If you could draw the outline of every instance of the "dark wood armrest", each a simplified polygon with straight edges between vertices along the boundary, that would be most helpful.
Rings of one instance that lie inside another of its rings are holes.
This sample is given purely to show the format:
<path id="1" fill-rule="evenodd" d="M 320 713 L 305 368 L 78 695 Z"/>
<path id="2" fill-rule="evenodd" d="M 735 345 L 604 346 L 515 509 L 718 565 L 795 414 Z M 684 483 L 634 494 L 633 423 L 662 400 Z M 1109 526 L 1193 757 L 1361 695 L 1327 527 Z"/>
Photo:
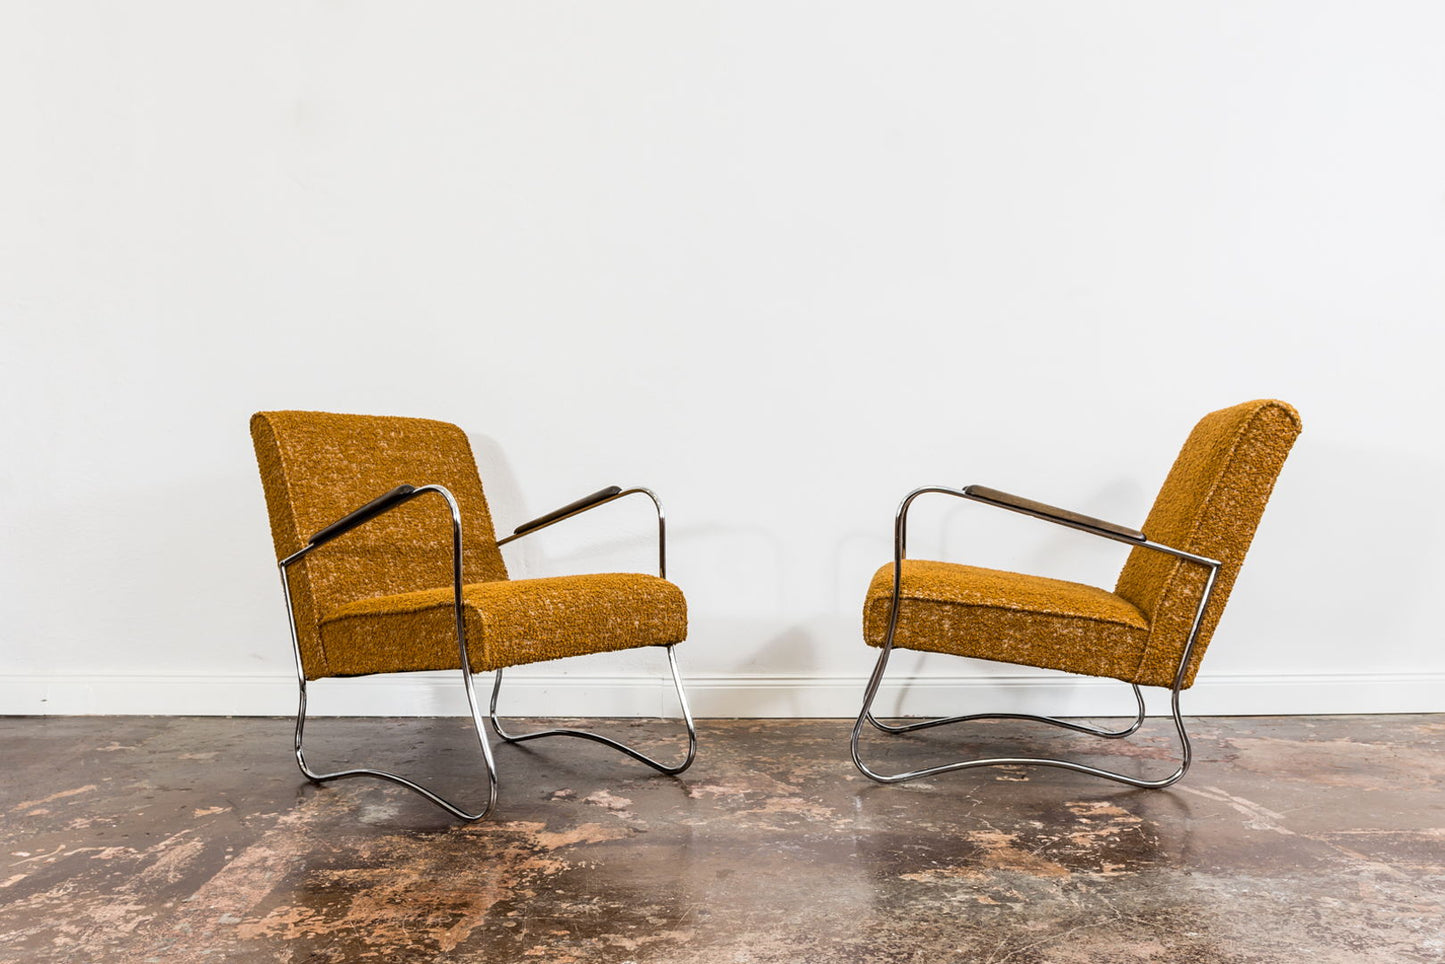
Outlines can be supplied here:
<path id="1" fill-rule="evenodd" d="M 357 527 L 415 496 L 417 488 L 409 484 L 402 484 L 367 503 L 315 533 L 308 542 L 311 547 L 317 547 Z"/>
<path id="2" fill-rule="evenodd" d="M 965 495 L 972 499 L 1022 513 L 1082 529 L 1095 531 L 1119 538 L 1140 542 L 1146 541 L 1146 535 L 1138 530 L 1053 506 L 980 485 L 968 485 L 962 490 Z"/>
<path id="3" fill-rule="evenodd" d="M 533 519 L 515 528 L 513 534 L 519 535 L 544 526 L 568 516 L 585 510 L 620 495 L 623 491 L 619 486 L 613 485 L 599 490 L 546 514 Z"/>

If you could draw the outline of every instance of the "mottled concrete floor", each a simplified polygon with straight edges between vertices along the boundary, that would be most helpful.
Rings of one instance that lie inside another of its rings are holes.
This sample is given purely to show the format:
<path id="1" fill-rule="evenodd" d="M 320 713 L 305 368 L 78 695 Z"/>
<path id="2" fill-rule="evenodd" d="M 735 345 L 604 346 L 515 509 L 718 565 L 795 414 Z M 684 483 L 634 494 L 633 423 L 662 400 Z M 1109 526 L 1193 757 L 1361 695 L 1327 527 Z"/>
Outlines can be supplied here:
<path id="1" fill-rule="evenodd" d="M 1171 791 L 1137 791 L 1059 770 L 981 770 L 893 788 L 865 782 L 847 761 L 845 721 L 703 721 L 699 762 L 679 779 L 659 776 L 594 744 L 566 740 L 497 748 L 504 783 L 494 819 L 462 826 L 397 786 L 363 779 L 312 787 L 293 768 L 288 720 L 191 718 L 0 718 L 0 961 L 250 961 L 727 962 L 1079 962 L 1445 962 L 1445 717 L 1388 717 L 1195 719 L 1196 768 Z M 450 720 L 316 720 L 314 762 L 367 740 L 373 761 L 433 775 L 459 794 L 476 787 L 466 725 Z M 1156 719 L 1132 747 L 1002 723 L 975 727 L 975 746 L 988 752 L 1073 751 L 1122 766 L 1167 768 L 1168 728 Z M 878 743 L 900 765 L 946 755 L 959 736 L 935 732 Z M 612 727 L 665 751 L 667 726 L 618 720 Z"/>

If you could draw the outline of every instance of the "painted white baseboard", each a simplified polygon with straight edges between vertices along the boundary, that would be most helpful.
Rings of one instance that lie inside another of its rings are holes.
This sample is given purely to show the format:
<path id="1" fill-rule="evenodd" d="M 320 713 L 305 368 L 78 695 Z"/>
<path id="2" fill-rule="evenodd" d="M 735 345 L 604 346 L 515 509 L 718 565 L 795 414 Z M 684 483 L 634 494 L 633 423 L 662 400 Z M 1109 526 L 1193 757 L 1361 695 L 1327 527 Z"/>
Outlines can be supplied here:
<path id="1" fill-rule="evenodd" d="M 296 684 L 293 676 L 10 676 L 0 676 L 0 715 L 140 715 L 285 716 L 296 712 Z M 1202 676 L 1181 698 L 1185 715 L 1300 715 L 1445 712 L 1445 673 L 1418 673 Z M 880 715 L 941 715 L 975 711 L 1030 712 L 1067 716 L 1132 715 L 1133 699 L 1125 684 L 1098 679 L 1024 676 L 892 678 L 886 682 L 877 707 Z M 690 703 L 697 717 L 826 718 L 856 716 L 862 694 L 862 677 L 797 676 L 686 676 Z M 519 676 L 507 678 L 499 710 L 506 716 L 677 716 L 670 678 L 647 676 Z M 315 715 L 370 716 L 462 716 L 468 712 L 458 677 L 453 673 L 427 673 L 319 681 L 309 686 L 310 712 Z M 1146 689 L 1151 716 L 1168 713 L 1167 691 Z M 483 701 L 490 695 L 490 676 L 477 679 Z"/>

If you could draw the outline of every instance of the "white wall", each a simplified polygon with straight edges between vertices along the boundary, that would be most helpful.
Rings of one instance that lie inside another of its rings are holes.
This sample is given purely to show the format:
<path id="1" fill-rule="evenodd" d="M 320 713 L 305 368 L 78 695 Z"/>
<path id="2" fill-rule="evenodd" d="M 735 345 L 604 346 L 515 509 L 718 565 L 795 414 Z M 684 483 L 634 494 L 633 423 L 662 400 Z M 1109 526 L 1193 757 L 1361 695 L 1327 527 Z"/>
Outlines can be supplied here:
<path id="1" fill-rule="evenodd" d="M 255 409 L 288 407 L 443 417 L 473 433 L 499 523 L 506 527 L 609 482 L 650 484 L 664 495 L 671 524 L 670 573 L 690 597 L 693 633 L 680 654 L 704 715 L 852 714 L 873 654 L 860 643 L 859 610 L 869 575 L 888 559 L 892 510 L 916 484 L 981 482 L 1137 525 L 1192 422 L 1207 410 L 1262 395 L 1292 400 L 1306 421 L 1188 709 L 1198 712 L 1445 710 L 1445 647 L 1434 609 L 1444 579 L 1441 330 L 1445 307 L 1445 7 L 1420 2 L 804 3 L 34 3 L 8 4 L 0 34 L 0 403 L 0 712 L 287 713 L 293 704 L 289 643 L 245 420 Z M 975 506 L 932 504 L 918 515 L 914 552 L 1113 585 L 1118 547 Z M 915 710 L 977 699 L 1018 706 L 1052 693 L 1082 712 L 1116 705 L 1097 684 L 1043 681 L 1025 670 L 904 654 L 896 663 Z M 516 709 L 643 713 L 659 704 L 658 662 L 628 656 L 520 673 Z M 630 501 L 507 550 L 516 575 L 649 565 L 647 506 Z M 322 711 L 453 712 L 461 705 L 430 682 L 382 679 L 317 694 Z"/>

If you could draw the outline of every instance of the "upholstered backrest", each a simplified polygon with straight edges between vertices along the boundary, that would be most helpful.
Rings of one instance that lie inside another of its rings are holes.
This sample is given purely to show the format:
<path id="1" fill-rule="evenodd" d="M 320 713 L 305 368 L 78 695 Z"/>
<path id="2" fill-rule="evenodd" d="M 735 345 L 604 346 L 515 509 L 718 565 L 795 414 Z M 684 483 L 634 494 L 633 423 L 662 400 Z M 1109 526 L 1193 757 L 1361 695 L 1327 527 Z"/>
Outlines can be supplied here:
<path id="1" fill-rule="evenodd" d="M 508 578 L 470 446 L 465 434 L 452 424 L 422 419 L 283 411 L 256 413 L 250 422 L 278 560 L 302 548 L 314 533 L 376 497 L 401 484 L 440 484 L 454 494 L 461 511 L 464 538 L 463 571 L 467 584 Z M 317 629 L 318 620 L 336 607 L 360 599 L 452 585 L 451 517 L 444 501 L 437 494 L 424 494 L 322 546 L 289 568 L 303 667 L 309 679 L 330 675 Z"/>
<path id="2" fill-rule="evenodd" d="M 1197 667 L 1222 612 L 1283 463 L 1302 427 L 1298 414 L 1289 404 L 1275 400 L 1256 400 L 1211 413 L 1198 423 L 1180 452 L 1142 528 L 1152 541 L 1221 561 L 1217 584 L 1204 618 L 1185 683 L 1191 686 Z M 1129 556 L 1114 591 L 1139 607 L 1151 620 L 1150 640 L 1140 666 L 1137 682 L 1171 686 L 1207 574 L 1204 567 L 1150 550 L 1136 548 Z"/>

